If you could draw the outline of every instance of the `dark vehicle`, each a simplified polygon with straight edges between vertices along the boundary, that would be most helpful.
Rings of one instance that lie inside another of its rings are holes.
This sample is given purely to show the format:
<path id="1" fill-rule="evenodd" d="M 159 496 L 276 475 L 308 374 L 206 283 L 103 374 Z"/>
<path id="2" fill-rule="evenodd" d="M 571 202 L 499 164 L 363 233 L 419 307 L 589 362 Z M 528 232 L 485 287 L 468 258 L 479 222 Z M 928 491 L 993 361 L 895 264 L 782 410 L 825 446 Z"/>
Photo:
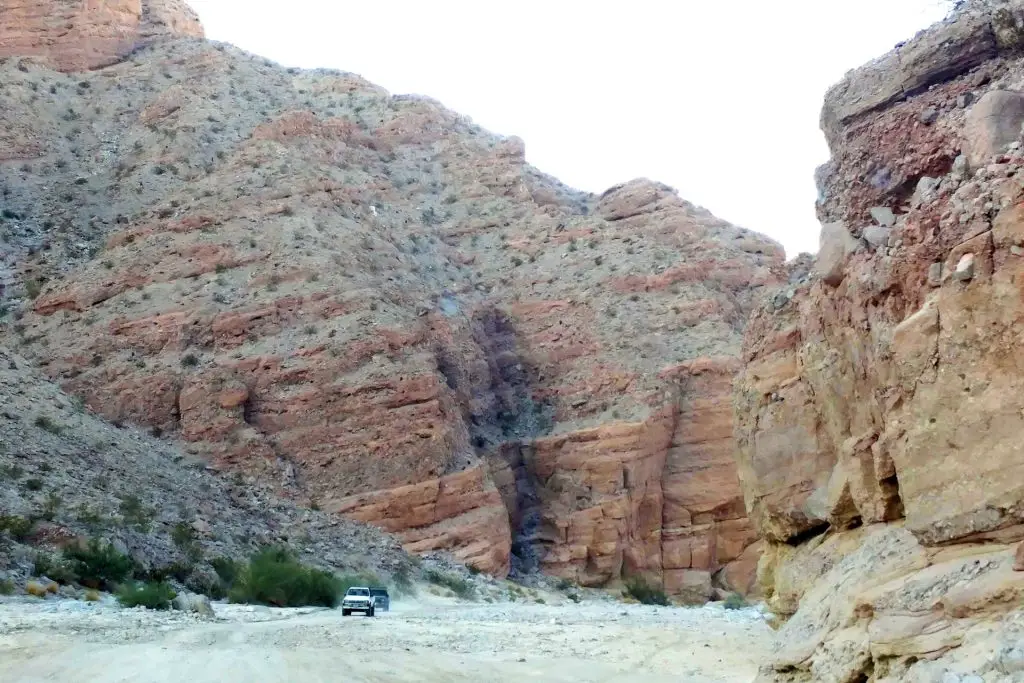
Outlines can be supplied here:
<path id="1" fill-rule="evenodd" d="M 386 588 L 370 587 L 370 593 L 375 609 L 379 609 L 388 613 L 390 606 L 390 598 Z"/>

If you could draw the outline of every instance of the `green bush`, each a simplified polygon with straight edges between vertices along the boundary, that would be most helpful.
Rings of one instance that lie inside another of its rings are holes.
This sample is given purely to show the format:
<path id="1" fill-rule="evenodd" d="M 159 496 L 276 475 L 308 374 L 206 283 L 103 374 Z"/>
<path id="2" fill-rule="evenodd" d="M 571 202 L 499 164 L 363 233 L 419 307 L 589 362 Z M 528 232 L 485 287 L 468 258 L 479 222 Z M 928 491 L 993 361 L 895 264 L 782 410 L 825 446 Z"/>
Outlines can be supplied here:
<path id="1" fill-rule="evenodd" d="M 117 592 L 118 602 L 124 607 L 133 607 L 142 606 L 148 609 L 161 610 L 167 610 L 171 608 L 171 601 L 176 597 L 176 593 L 168 584 L 159 582 L 136 583 L 132 582 L 121 585 Z"/>
<path id="2" fill-rule="evenodd" d="M 44 415 L 38 415 L 33 423 L 38 427 L 53 434 L 58 434 L 62 432 L 63 427 L 48 416 Z"/>
<path id="3" fill-rule="evenodd" d="M 45 553 L 40 552 L 35 555 L 33 569 L 33 575 L 37 577 L 46 577 L 61 584 L 70 584 L 78 581 L 78 576 L 68 564 L 53 556 Z"/>
<path id="4" fill-rule="evenodd" d="M 626 581 L 623 593 L 624 597 L 631 597 L 643 604 L 668 606 L 669 602 L 667 596 L 661 588 L 648 584 L 646 580 L 642 577 L 633 577 Z"/>
<path id="5" fill-rule="evenodd" d="M 269 548 L 256 553 L 229 593 L 231 602 L 252 603 L 281 607 L 317 606 L 336 607 L 342 594 L 340 582 L 330 573 L 303 565 L 284 548 Z"/>
<path id="6" fill-rule="evenodd" d="M 416 591 L 412 578 L 412 574 L 414 567 L 411 562 L 406 562 L 402 561 L 395 569 L 393 573 L 393 579 L 395 592 L 414 595 Z"/>
<path id="7" fill-rule="evenodd" d="M 724 604 L 725 609 L 734 610 L 743 609 L 749 605 L 743 596 L 737 593 L 731 593 L 726 599 L 723 604 Z"/>
<path id="8" fill-rule="evenodd" d="M 556 589 L 563 592 L 567 591 L 574 587 L 574 583 L 570 579 L 564 578 L 559 578 L 556 583 Z"/>
<path id="9" fill-rule="evenodd" d="M 0 533 L 7 531 L 13 539 L 21 541 L 27 538 L 31 532 L 34 523 L 28 518 L 11 515 L 0 515 Z"/>
<path id="10" fill-rule="evenodd" d="M 137 496 L 133 495 L 129 495 L 122 499 L 119 506 L 120 512 L 125 523 L 144 533 L 148 533 L 152 521 L 156 513 L 155 509 L 147 508 Z"/>
<path id="11" fill-rule="evenodd" d="M 5 579 L 0 581 L 0 595 L 10 595 L 14 593 L 15 589 L 15 584 L 9 580 Z"/>
<path id="12" fill-rule="evenodd" d="M 458 597 L 469 600 L 474 600 L 476 597 L 476 589 L 473 583 L 456 575 L 434 569 L 428 569 L 425 573 L 427 580 L 435 584 L 449 588 Z"/>
<path id="13" fill-rule="evenodd" d="M 211 559 L 210 563 L 223 585 L 228 588 L 233 586 L 238 577 L 244 570 L 244 564 L 227 557 L 219 557 Z"/>
<path id="14" fill-rule="evenodd" d="M 79 582 L 86 587 L 110 591 L 114 586 L 133 575 L 134 563 L 131 558 L 117 551 L 112 545 L 102 543 L 99 539 L 93 538 L 87 544 L 66 547 L 63 554 L 71 569 L 79 578 Z"/>
<path id="15" fill-rule="evenodd" d="M 343 595 L 350 587 L 379 587 L 383 585 L 382 581 L 377 575 L 370 573 L 357 573 L 355 574 L 346 574 L 338 577 L 339 585 Z"/>
<path id="16" fill-rule="evenodd" d="M 172 530 L 171 535 L 172 540 L 176 547 L 182 551 L 189 560 L 196 562 L 202 557 L 202 548 L 198 541 L 194 529 L 187 522 L 178 522 Z"/>

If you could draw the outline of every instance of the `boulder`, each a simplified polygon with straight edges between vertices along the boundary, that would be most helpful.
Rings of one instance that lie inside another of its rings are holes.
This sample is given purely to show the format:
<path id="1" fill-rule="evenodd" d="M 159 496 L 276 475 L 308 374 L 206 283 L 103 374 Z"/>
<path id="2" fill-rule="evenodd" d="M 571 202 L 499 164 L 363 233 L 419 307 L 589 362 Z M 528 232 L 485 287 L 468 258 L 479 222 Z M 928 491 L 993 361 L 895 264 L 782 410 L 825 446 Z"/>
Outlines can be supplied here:
<path id="1" fill-rule="evenodd" d="M 845 267 L 848 257 L 856 252 L 859 247 L 859 241 L 849 233 L 844 223 L 839 222 L 822 223 L 820 238 L 820 245 L 815 266 L 815 271 L 823 281 L 833 287 L 837 287 L 842 281 L 845 276 Z"/>
<path id="2" fill-rule="evenodd" d="M 1021 127 L 1024 122 L 1024 93 L 1004 90 L 994 90 L 986 93 L 969 112 L 964 127 L 964 150 L 971 169 L 978 169 L 989 163 L 990 158 L 1005 151 L 1009 144 L 1021 138 Z"/>
<path id="3" fill-rule="evenodd" d="M 215 613 L 212 607 L 210 600 L 207 596 L 203 595 L 185 592 L 181 592 L 176 595 L 172 602 L 172 607 L 176 610 L 198 614 L 204 617 L 214 617 Z"/>

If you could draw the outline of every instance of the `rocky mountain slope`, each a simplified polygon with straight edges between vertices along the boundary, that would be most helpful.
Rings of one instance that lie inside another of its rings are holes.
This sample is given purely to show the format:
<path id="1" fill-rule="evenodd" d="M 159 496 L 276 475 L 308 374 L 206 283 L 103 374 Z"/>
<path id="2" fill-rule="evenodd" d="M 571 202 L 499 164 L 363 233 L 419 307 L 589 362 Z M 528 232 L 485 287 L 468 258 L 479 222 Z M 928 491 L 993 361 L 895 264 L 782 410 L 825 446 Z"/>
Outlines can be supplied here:
<path id="1" fill-rule="evenodd" d="M 1024 2 L 970 2 L 954 17 L 925 31 L 884 57 L 848 74 L 827 96 L 822 119 L 833 160 L 819 173 L 822 249 L 809 280 L 777 295 L 755 313 L 744 340 L 744 366 L 736 387 L 737 436 L 741 476 L 751 517 L 768 543 L 761 575 L 771 606 L 788 619 L 780 635 L 781 646 L 760 680 L 789 681 L 1024 681 L 1024 549 L 1024 450 L 1024 373 L 1019 348 L 1024 329 L 1021 282 L 1024 277 L 1024 57 Z"/>
<path id="2" fill-rule="evenodd" d="M 409 551 L 450 550 L 467 563 L 496 574 L 540 569 L 594 586 L 642 572 L 679 595 L 700 599 L 712 596 L 712 576 L 740 591 L 749 587 L 758 550 L 743 504 L 732 451 L 731 388 L 746 318 L 759 292 L 783 279 L 781 247 L 757 234 L 726 224 L 658 183 L 637 179 L 596 196 L 571 190 L 527 165 L 521 140 L 494 136 L 428 98 L 392 95 L 350 73 L 286 69 L 222 44 L 199 40 L 193 21 L 165 20 L 175 40 L 141 27 L 144 46 L 129 50 L 110 42 L 120 60 L 89 72 L 54 71 L 107 63 L 55 40 L 36 50 L 52 23 L 21 10 L 0 44 L 0 170 L 1 174 L 0 283 L 8 312 L 2 336 L 97 414 L 180 442 L 220 471 L 240 473 L 304 504 L 371 522 L 399 535 Z M 149 0 L 141 16 L 184 16 L 178 4 Z M 91 16 L 69 18 L 82 34 L 98 33 Z"/>
<path id="3" fill-rule="evenodd" d="M 59 548 L 81 538 L 104 537 L 135 559 L 142 569 L 149 571 L 178 566 L 176 579 L 203 592 L 217 577 L 208 562 L 217 558 L 244 559 L 262 545 L 287 545 L 312 564 L 348 572 L 371 572 L 382 577 L 414 574 L 413 565 L 396 540 L 374 528 L 295 505 L 241 474 L 227 479 L 210 472 L 205 463 L 182 452 L 179 448 L 132 428 L 110 425 L 85 411 L 82 404 L 33 371 L 28 361 L 0 346 L 0 580 L 31 575 L 36 547 Z M 17 524 L 36 519 L 32 527 Z"/>

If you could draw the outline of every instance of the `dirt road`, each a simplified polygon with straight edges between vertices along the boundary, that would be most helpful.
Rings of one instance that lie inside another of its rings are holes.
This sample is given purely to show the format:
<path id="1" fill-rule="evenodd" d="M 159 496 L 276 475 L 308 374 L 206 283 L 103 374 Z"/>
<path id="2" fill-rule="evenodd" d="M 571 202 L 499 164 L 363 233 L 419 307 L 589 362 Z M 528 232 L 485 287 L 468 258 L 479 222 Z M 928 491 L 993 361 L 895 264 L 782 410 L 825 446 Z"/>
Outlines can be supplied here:
<path id="1" fill-rule="evenodd" d="M 374 618 L 342 617 L 338 610 L 285 610 L 216 604 L 217 620 L 202 620 L 190 615 L 119 609 L 113 604 L 93 605 L 76 601 L 0 602 L 0 682 L 135 682 L 238 683 L 351 681 L 368 683 L 466 681 L 500 683 L 507 681 L 623 681 L 748 682 L 754 679 L 757 664 L 771 647 L 771 633 L 755 609 L 728 612 L 718 606 L 690 609 L 660 608 L 600 601 L 558 605 L 525 603 L 463 604 L 437 599 L 426 602 L 397 601 L 392 612 Z"/>

